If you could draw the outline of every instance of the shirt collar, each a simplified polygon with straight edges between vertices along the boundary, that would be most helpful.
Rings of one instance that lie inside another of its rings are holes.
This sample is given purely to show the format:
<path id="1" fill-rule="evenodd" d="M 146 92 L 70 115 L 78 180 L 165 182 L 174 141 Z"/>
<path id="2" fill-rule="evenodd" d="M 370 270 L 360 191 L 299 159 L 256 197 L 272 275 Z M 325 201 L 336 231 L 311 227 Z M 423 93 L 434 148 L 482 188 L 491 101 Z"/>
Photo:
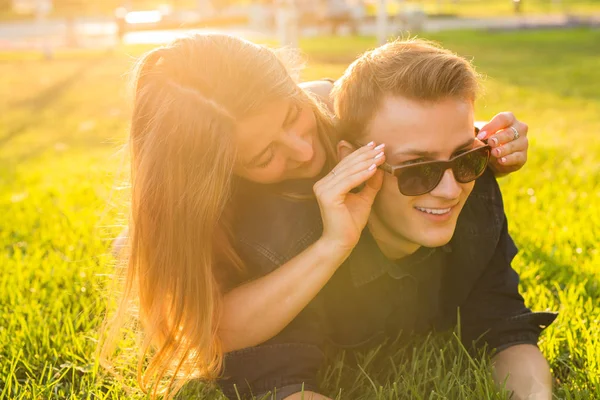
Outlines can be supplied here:
<path id="1" fill-rule="evenodd" d="M 361 239 L 347 260 L 349 267 L 352 280 L 355 287 L 360 287 L 373 281 L 387 273 L 394 279 L 400 279 L 407 276 L 411 276 L 410 270 L 412 266 L 422 263 L 439 249 L 445 252 L 450 252 L 452 247 L 448 244 L 439 248 L 433 248 L 421 247 L 414 253 L 395 262 L 389 259 L 382 253 L 367 227 L 362 232 Z"/>

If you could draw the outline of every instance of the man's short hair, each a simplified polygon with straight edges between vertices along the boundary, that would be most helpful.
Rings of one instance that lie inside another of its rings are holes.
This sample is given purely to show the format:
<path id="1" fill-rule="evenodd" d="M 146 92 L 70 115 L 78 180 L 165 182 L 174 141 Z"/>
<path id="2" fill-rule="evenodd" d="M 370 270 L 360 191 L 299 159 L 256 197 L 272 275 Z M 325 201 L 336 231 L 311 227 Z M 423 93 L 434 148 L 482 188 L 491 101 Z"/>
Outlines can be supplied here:
<path id="1" fill-rule="evenodd" d="M 474 102 L 479 90 L 479 76 L 470 62 L 433 42 L 417 39 L 396 40 L 365 53 L 349 66 L 342 77 L 336 82 L 333 92 L 336 116 L 338 117 L 341 138 L 349 140 L 357 139 L 364 134 L 384 98 L 388 96 L 399 96 L 412 100 L 433 102 L 451 97 Z"/>

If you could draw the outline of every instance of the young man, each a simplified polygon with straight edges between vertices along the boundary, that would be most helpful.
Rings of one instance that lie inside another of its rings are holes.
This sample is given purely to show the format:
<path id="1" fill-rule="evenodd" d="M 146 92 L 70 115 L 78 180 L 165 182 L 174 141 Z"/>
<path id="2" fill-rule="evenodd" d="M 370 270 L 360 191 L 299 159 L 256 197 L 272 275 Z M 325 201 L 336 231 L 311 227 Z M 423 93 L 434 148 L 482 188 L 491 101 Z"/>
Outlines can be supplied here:
<path id="1" fill-rule="evenodd" d="M 537 347 L 539 333 L 556 318 L 554 313 L 531 313 L 518 292 L 518 276 L 509 264 L 518 251 L 509 235 L 500 191 L 492 173 L 486 169 L 490 148 L 475 138 L 473 106 L 478 86 L 477 76 L 468 61 L 423 41 L 396 41 L 365 54 L 352 64 L 335 86 L 335 107 L 343 140 L 337 145 L 340 158 L 347 157 L 356 147 L 372 141 L 385 144 L 386 171 L 367 226 L 356 248 L 311 304 L 277 336 L 259 346 L 227 354 L 221 385 L 226 395 L 236 399 L 236 392 L 262 394 L 277 388 L 275 399 L 326 398 L 318 394 L 315 377 L 323 359 L 321 348 L 326 340 L 347 348 L 362 346 L 402 332 L 423 333 L 451 328 L 460 314 L 462 338 L 466 345 L 494 349 L 494 378 L 514 392 L 514 399 L 551 399 L 551 376 L 547 362 Z M 279 195 L 248 202 L 247 208 L 254 211 L 239 217 L 235 230 L 240 241 L 239 252 L 262 275 L 292 257 L 317 238 L 322 228 L 317 205 L 291 201 Z M 255 211 L 264 209 L 276 227 L 294 220 L 294 229 L 272 231 L 260 228 L 267 216 Z M 300 190 L 307 182 L 297 182 L 287 190 Z M 328 179 L 338 179 L 335 170 Z"/>

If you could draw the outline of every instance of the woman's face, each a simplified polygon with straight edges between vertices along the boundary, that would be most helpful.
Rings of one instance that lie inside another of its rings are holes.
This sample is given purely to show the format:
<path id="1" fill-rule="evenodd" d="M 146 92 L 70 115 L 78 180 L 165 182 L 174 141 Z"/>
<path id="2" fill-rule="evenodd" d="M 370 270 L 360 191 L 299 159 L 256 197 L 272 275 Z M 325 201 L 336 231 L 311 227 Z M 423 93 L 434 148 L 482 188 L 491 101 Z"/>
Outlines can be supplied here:
<path id="1" fill-rule="evenodd" d="M 287 179 L 310 178 L 317 176 L 324 166 L 326 159 L 325 150 L 318 137 L 316 117 L 312 108 L 308 105 L 299 105 L 291 101 L 282 101 L 269 104 L 260 113 L 240 121 L 236 136 L 238 152 L 238 159 L 234 172 L 239 176 L 254 182 L 266 184 L 279 182 Z"/>

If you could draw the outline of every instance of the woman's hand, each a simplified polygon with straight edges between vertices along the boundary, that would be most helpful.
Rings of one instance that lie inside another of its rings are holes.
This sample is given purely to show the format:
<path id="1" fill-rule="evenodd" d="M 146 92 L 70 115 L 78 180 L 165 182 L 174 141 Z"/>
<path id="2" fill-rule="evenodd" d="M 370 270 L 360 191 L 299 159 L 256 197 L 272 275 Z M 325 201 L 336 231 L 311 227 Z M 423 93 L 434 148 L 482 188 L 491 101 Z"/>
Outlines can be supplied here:
<path id="1" fill-rule="evenodd" d="M 346 157 L 327 175 L 316 183 L 313 188 L 320 207 L 323 223 L 323 239 L 331 241 L 335 247 L 349 253 L 358 242 L 368 219 L 374 199 L 382 184 L 384 172 L 376 168 L 385 161 L 384 145 L 375 146 L 375 143 L 371 142 L 355 151 Z M 366 182 L 365 186 L 358 192 L 354 193 L 350 191 Z"/>
<path id="2" fill-rule="evenodd" d="M 509 112 L 504 112 L 497 115 L 490 121 L 481 128 L 477 138 L 481 140 L 488 139 L 488 143 L 492 148 L 490 166 L 497 176 L 502 176 L 518 170 L 524 166 L 527 160 L 528 144 L 528 126 L 524 123 L 517 120 L 513 113 Z M 514 130 L 518 132 L 517 136 Z"/>

